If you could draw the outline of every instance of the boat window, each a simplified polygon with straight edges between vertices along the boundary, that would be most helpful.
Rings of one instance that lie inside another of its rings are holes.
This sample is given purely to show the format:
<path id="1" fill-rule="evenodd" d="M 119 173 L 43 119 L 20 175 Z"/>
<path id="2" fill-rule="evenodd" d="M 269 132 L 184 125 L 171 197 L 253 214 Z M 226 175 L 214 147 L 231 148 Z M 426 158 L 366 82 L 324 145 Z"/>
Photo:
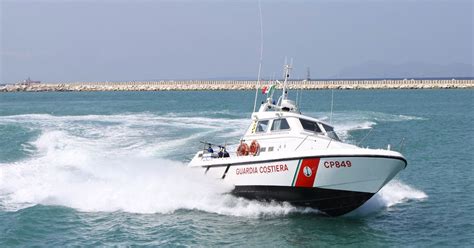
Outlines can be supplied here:
<path id="1" fill-rule="evenodd" d="M 271 130 L 272 131 L 286 130 L 290 129 L 289 125 L 286 119 L 275 119 L 273 122 Z"/>
<path id="2" fill-rule="evenodd" d="M 335 140 L 340 140 L 339 138 L 332 127 L 325 124 L 321 123 L 326 132 L 329 137 Z"/>
<path id="3" fill-rule="evenodd" d="M 316 122 L 311 121 L 303 119 L 299 119 L 304 129 L 308 131 L 319 133 L 321 133 L 321 131 L 319 127 Z"/>
<path id="4" fill-rule="evenodd" d="M 333 127 L 329 126 L 325 124 L 321 123 L 326 132 L 333 132 L 334 131 Z"/>
<path id="5" fill-rule="evenodd" d="M 262 132 L 266 132 L 268 127 L 268 122 L 270 121 L 266 120 L 262 120 L 264 121 L 260 121 L 257 123 L 257 127 L 256 131 L 257 133 Z"/>

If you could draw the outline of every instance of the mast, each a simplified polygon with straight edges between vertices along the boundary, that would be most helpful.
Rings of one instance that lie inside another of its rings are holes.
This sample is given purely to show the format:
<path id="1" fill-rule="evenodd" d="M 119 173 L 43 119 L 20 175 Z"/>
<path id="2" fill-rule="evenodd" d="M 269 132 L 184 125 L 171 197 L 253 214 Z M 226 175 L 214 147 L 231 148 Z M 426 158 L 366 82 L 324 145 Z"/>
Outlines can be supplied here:
<path id="1" fill-rule="evenodd" d="M 259 88 L 261 79 L 261 74 L 263 55 L 263 29 L 262 12 L 260 0 L 258 2 L 259 11 L 260 29 L 260 55 L 258 73 L 256 85 L 254 102 L 253 111 L 254 112 L 255 112 L 257 103 L 258 93 Z"/>
<path id="2" fill-rule="evenodd" d="M 286 100 L 288 96 L 287 84 L 290 74 L 291 69 L 292 69 L 291 65 L 285 64 L 284 67 L 284 77 L 283 90 L 281 98 L 282 100 Z M 281 101 L 280 104 L 281 106 Z"/>

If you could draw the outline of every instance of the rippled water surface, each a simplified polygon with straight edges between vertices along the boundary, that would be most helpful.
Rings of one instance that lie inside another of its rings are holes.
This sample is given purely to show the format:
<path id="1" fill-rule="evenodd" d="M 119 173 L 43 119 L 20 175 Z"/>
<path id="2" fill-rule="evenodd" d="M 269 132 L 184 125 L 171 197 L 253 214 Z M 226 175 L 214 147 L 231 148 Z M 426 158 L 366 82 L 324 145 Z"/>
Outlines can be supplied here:
<path id="1" fill-rule="evenodd" d="M 330 245 L 365 246 L 474 246 L 473 154 L 474 130 L 473 90 L 373 90 L 368 91 L 335 91 L 335 102 L 332 120 L 340 137 L 351 144 L 363 140 L 360 146 L 401 148 L 400 141 L 404 138 L 403 152 L 408 161 L 408 167 L 368 202 L 349 216 L 337 218 L 327 218 L 310 209 L 296 208 L 284 203 L 265 203 L 237 198 L 227 194 L 232 188 L 185 167 L 200 146 L 199 141 L 204 140 L 220 143 L 235 144 L 248 126 L 254 93 L 249 91 L 199 92 L 148 92 L 0 93 L 0 246 L 98 246 L 102 245 L 263 246 L 326 246 Z M 329 121 L 331 91 L 306 91 L 299 95 L 303 113 Z"/>

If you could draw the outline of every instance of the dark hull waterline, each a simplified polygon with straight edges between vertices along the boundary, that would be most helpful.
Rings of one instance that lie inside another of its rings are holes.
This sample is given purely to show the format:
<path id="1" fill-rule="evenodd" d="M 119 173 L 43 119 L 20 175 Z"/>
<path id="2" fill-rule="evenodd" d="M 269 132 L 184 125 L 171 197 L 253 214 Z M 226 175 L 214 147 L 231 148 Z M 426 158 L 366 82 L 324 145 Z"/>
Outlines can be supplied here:
<path id="1" fill-rule="evenodd" d="M 373 196 L 375 194 L 373 193 L 348 191 L 340 190 L 316 188 L 317 187 L 300 187 L 278 186 L 236 186 L 232 193 L 233 195 L 252 200 L 255 200 L 288 202 L 294 206 L 309 207 L 316 209 L 330 216 L 340 216 L 348 213 L 358 208 Z"/>

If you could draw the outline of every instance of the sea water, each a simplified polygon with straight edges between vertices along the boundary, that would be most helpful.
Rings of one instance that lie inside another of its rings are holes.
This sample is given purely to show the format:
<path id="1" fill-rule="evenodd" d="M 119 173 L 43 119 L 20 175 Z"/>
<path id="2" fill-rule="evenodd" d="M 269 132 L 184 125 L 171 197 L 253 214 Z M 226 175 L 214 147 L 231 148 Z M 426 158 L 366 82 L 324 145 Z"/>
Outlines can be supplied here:
<path id="1" fill-rule="evenodd" d="M 302 246 L 474 246 L 473 152 L 474 132 L 473 90 L 364 90 L 359 91 L 334 91 L 334 107 L 331 115 L 331 91 L 290 92 L 292 99 L 297 96 L 303 113 L 334 124 L 338 134 L 344 141 L 365 147 L 401 150 L 408 160 L 408 167 L 363 206 L 348 216 L 333 218 L 323 216 L 313 209 L 297 208 L 285 203 L 251 201 L 229 195 L 232 187 L 204 176 L 202 172 L 186 168 L 187 163 L 202 146 L 199 141 L 227 144 L 232 150 L 250 123 L 254 91 L 152 92 L 78 92 L 0 93 L 0 246 L 119 246 L 138 245 L 161 246 L 261 246 L 271 247 Z"/>

